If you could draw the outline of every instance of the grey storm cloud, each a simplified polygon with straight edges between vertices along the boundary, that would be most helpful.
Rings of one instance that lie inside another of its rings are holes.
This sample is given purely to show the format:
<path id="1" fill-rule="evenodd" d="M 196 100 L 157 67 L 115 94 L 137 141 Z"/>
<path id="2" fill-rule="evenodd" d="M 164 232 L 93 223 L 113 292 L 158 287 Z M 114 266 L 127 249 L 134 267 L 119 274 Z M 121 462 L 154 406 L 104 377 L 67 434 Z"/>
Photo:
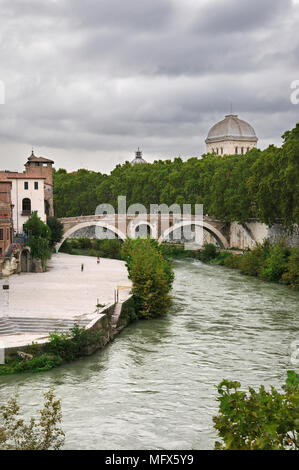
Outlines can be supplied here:
<path id="1" fill-rule="evenodd" d="M 290 11 L 292 7 L 292 0 L 252 0 L 248 1 L 232 0 L 227 0 L 216 2 L 212 0 L 202 10 L 199 16 L 197 24 L 197 30 L 207 32 L 211 34 L 231 33 L 237 31 L 244 33 L 251 30 L 255 31 L 259 28 L 267 27 L 267 25 L 280 17 L 285 15 L 286 11 Z"/>
<path id="2" fill-rule="evenodd" d="M 156 30 L 166 25 L 171 20 L 171 16 L 174 9 L 170 0 L 153 0 L 149 1 L 139 0 L 128 0 L 124 1 L 116 0 L 88 0 L 87 2 L 80 0 L 65 0 L 63 3 L 63 10 L 66 15 L 71 11 L 71 15 L 74 23 L 89 28 L 105 28 L 109 27 L 134 29 L 136 31 Z"/>
<path id="3" fill-rule="evenodd" d="M 299 120 L 299 107 L 290 103 L 290 83 L 298 78 L 299 23 L 299 2 L 271 0 L 203 0 L 196 2 L 192 0 L 53 0 L 42 2 L 38 0 L 0 0 L 2 19 L 0 30 L 1 80 L 5 83 L 6 105 L 0 105 L 0 137 L 1 167 L 8 167 L 14 160 L 17 165 L 32 146 L 38 147 L 36 152 L 52 156 L 59 166 L 74 169 L 81 165 L 107 172 L 117 163 L 129 158 L 138 145 L 142 146 L 149 160 L 159 157 L 199 155 L 205 151 L 204 140 L 210 126 L 229 112 L 231 102 L 235 111 L 254 126 L 263 146 L 273 143 L 279 144 L 281 134 Z"/>

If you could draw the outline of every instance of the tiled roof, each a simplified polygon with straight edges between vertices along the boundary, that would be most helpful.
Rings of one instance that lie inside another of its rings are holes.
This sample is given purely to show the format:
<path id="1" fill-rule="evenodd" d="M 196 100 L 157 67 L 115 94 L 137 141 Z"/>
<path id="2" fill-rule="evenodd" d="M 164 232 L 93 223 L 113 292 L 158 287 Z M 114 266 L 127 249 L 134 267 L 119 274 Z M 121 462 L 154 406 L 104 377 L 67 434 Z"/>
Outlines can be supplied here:
<path id="1" fill-rule="evenodd" d="M 28 162 L 34 162 L 46 163 L 50 163 L 54 164 L 54 161 L 47 159 L 43 157 L 37 157 L 35 156 L 33 150 L 32 153 L 30 157 L 29 156 L 28 161 L 26 164 L 27 166 Z"/>
<path id="2" fill-rule="evenodd" d="M 17 174 L 12 176 L 8 176 L 7 179 L 32 179 L 34 180 L 41 179 L 45 180 L 46 178 L 47 177 L 33 176 L 28 176 L 28 175 L 24 173 L 25 174 Z"/>

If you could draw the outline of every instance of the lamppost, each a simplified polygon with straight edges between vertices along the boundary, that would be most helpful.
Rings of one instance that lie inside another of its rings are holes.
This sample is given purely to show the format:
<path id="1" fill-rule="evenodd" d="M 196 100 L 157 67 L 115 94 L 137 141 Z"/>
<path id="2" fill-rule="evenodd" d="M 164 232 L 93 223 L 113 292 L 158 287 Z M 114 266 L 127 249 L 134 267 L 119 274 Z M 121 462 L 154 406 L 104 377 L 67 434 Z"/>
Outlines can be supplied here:
<path id="1" fill-rule="evenodd" d="M 1 307 L 1 314 L 0 316 L 4 317 L 9 315 L 9 287 L 10 289 L 9 280 L 9 276 L 2 276 L 0 279 L 0 287 L 1 291 L 0 295 Z"/>

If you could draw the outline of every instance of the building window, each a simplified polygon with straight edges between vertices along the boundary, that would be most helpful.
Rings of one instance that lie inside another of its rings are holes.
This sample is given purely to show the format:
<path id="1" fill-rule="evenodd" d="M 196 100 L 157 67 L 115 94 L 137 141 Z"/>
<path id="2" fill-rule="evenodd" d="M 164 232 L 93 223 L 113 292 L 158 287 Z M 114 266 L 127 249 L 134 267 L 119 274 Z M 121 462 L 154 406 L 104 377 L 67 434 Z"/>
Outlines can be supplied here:
<path id="1" fill-rule="evenodd" d="M 235 147 L 235 154 L 238 154 L 238 147 Z"/>
<path id="2" fill-rule="evenodd" d="M 2 229 L 0 229 L 0 240 L 3 241 L 4 239 L 4 230 Z"/>
<path id="3" fill-rule="evenodd" d="M 241 154 L 244 154 L 244 147 L 241 147 Z"/>
<path id="4" fill-rule="evenodd" d="M 7 230 L 7 238 L 6 236 L 7 241 L 10 241 L 10 231 L 8 227 Z"/>
<path id="5" fill-rule="evenodd" d="M 28 198 L 24 198 L 22 202 L 22 211 L 24 215 L 30 215 L 31 213 L 31 200 Z"/>
<path id="6" fill-rule="evenodd" d="M 34 182 L 34 189 L 37 190 L 38 190 L 38 182 Z"/>
<path id="7" fill-rule="evenodd" d="M 217 147 L 216 152 L 218 156 L 219 153 L 219 149 Z"/>
<path id="8" fill-rule="evenodd" d="M 24 190 L 28 190 L 28 182 L 24 182 Z"/>
<path id="9" fill-rule="evenodd" d="M 223 155 L 223 148 L 221 146 L 221 155 Z"/>
<path id="10" fill-rule="evenodd" d="M 247 153 L 250 149 L 249 146 L 248 148 L 247 146 Z"/>

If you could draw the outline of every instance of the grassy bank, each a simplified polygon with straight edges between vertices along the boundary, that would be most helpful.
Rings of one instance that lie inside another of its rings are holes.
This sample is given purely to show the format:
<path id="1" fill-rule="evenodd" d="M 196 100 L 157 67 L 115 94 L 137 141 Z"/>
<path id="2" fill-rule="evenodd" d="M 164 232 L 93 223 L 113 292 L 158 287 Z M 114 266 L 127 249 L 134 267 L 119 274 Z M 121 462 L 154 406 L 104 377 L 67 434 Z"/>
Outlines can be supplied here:
<path id="1" fill-rule="evenodd" d="M 254 248 L 241 253 L 235 250 L 218 251 L 216 247 L 212 244 L 206 244 L 202 250 L 194 251 L 188 251 L 184 250 L 183 246 L 162 245 L 161 248 L 166 255 L 174 259 L 193 258 L 208 263 L 216 264 L 230 268 L 239 270 L 241 274 L 253 276 L 265 281 L 281 283 L 288 286 L 293 289 L 299 290 L 299 248 L 290 248 L 281 243 L 272 244 L 266 239 L 263 244 L 259 244 Z"/>
<path id="2" fill-rule="evenodd" d="M 209 262 L 239 270 L 241 274 L 253 276 L 265 281 L 281 283 L 287 285 L 292 289 L 299 290 L 299 248 L 288 248 L 282 243 L 278 243 L 271 245 L 267 240 L 262 244 L 258 244 L 254 249 L 244 252 L 244 254 L 235 254 L 230 251 L 218 252 L 210 245 L 206 245 L 204 249 L 199 253 L 198 258 L 205 262 Z"/>

